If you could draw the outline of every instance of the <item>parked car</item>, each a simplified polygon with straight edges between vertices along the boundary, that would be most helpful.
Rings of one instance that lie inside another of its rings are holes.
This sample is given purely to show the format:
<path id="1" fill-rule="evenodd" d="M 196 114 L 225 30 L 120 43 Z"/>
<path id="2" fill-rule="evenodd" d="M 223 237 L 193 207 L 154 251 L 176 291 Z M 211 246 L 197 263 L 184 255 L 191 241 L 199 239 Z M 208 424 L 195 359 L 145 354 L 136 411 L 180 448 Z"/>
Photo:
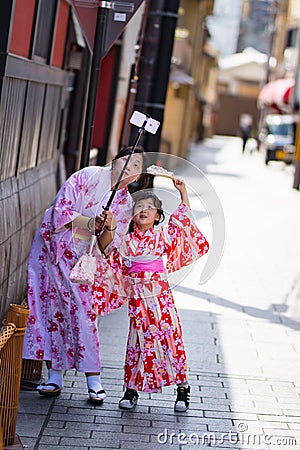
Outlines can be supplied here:
<path id="1" fill-rule="evenodd" d="M 259 136 L 260 146 L 260 151 L 265 152 L 265 162 L 267 165 L 269 161 L 283 161 L 288 164 L 293 162 L 295 154 L 295 140 L 298 116 L 292 115 L 268 114 L 265 119 L 265 124 Z"/>

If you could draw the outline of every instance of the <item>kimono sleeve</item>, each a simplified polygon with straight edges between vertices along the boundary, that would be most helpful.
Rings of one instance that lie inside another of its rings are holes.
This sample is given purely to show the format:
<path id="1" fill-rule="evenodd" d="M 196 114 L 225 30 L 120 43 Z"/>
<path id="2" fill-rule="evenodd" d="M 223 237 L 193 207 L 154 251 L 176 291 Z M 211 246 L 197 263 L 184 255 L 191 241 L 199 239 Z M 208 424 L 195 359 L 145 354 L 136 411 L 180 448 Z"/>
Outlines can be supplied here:
<path id="1" fill-rule="evenodd" d="M 57 264 L 65 251 L 72 238 L 72 229 L 65 228 L 66 224 L 72 221 L 81 214 L 82 208 L 82 201 L 86 188 L 88 175 L 84 169 L 75 173 L 68 179 L 64 183 L 57 194 L 53 205 L 45 213 L 43 222 L 40 229 L 40 233 L 49 252 L 52 263 Z"/>
<path id="2" fill-rule="evenodd" d="M 170 217 L 166 232 L 166 243 L 167 255 L 166 270 L 170 273 L 180 269 L 192 263 L 208 252 L 209 248 L 209 244 L 204 236 L 195 224 L 191 211 L 187 205 L 181 203 L 178 208 Z"/>
<path id="3" fill-rule="evenodd" d="M 126 291 L 125 284 L 126 274 L 119 253 L 116 248 L 112 248 L 110 253 L 107 259 L 101 258 L 97 258 L 97 270 L 94 283 L 92 287 L 94 309 L 97 315 L 106 315 L 122 306 L 127 302 L 128 298 Z"/>

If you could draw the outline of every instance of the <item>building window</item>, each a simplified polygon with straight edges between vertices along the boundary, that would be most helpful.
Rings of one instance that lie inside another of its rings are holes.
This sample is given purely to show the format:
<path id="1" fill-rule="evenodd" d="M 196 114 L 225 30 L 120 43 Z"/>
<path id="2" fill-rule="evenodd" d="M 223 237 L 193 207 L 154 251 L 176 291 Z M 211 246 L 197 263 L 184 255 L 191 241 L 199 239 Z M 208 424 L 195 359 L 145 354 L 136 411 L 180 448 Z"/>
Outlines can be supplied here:
<path id="1" fill-rule="evenodd" d="M 35 26 L 32 54 L 32 59 L 48 64 L 50 62 L 54 33 L 56 17 L 57 13 L 58 0 L 39 0 L 37 4 Z"/>

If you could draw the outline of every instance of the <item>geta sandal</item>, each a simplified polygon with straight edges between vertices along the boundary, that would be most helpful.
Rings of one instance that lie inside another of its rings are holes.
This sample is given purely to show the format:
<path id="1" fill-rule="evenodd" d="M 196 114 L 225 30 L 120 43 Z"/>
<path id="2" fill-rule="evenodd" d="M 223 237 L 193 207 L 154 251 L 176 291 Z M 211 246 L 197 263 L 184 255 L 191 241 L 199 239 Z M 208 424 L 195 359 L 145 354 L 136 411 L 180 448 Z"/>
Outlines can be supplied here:
<path id="1" fill-rule="evenodd" d="M 103 404 L 103 400 L 107 397 L 106 396 L 105 390 L 100 390 L 96 392 L 95 390 L 91 389 L 88 390 L 89 395 L 88 402 L 95 405 L 101 405 Z M 99 394 L 103 394 L 103 396 L 104 397 L 100 398 L 98 396 Z M 92 397 L 91 394 L 93 394 L 97 396 L 97 397 Z"/>
<path id="2" fill-rule="evenodd" d="M 51 386 L 55 388 L 51 390 L 43 389 L 37 389 L 38 393 L 42 396 L 49 397 L 55 397 L 60 395 L 61 391 L 61 387 L 55 383 L 42 383 L 41 386 Z"/>

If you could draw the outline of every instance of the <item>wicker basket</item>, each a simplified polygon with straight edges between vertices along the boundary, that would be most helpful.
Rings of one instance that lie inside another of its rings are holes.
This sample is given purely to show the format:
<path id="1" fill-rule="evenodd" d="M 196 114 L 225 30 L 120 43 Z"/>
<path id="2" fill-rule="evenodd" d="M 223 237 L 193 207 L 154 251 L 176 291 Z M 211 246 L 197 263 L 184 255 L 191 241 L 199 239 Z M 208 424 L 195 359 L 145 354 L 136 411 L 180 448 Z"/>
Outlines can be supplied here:
<path id="1" fill-rule="evenodd" d="M 29 312 L 28 308 L 15 304 L 11 304 L 7 315 L 6 324 L 0 334 L 0 422 L 2 429 L 4 446 L 9 446 L 14 444 L 18 408 L 22 363 L 22 355 L 24 335 Z"/>
<path id="2" fill-rule="evenodd" d="M 22 362 L 22 372 L 21 379 L 25 381 L 36 381 L 40 382 L 40 381 L 42 377 L 42 367 L 43 363 L 42 361 L 23 359 Z"/>

